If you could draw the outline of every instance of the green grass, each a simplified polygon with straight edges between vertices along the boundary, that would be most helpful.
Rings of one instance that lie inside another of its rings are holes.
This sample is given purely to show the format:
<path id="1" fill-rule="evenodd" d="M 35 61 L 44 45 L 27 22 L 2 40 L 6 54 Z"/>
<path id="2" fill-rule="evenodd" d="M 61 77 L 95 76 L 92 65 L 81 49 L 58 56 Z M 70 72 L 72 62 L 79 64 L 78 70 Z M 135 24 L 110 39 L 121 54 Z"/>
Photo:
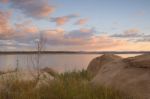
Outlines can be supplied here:
<path id="1" fill-rule="evenodd" d="M 36 89 L 35 86 L 36 82 L 34 81 L 20 81 L 16 79 L 14 80 L 10 80 L 6 82 L 5 83 L 7 87 L 6 87 L 1 90 L 0 91 L 0 99 L 132 99 L 124 95 L 117 91 L 111 90 L 113 89 L 109 89 L 102 87 L 93 87 L 89 82 L 91 78 L 91 76 L 84 70 L 80 71 L 66 72 L 65 73 L 57 75 L 54 80 L 50 81 L 49 84 Z"/>

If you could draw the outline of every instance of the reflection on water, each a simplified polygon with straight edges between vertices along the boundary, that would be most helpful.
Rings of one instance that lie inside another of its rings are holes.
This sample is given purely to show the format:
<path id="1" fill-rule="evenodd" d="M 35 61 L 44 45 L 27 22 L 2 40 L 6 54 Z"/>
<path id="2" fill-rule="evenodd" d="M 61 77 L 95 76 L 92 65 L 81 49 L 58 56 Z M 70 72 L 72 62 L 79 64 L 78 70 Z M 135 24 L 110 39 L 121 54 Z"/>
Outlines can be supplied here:
<path id="1" fill-rule="evenodd" d="M 52 68 L 57 70 L 58 71 L 63 72 L 61 71 L 77 70 L 85 68 L 87 68 L 88 65 L 90 61 L 94 58 L 98 56 L 100 56 L 100 54 L 43 54 L 40 59 L 40 66 L 43 67 L 52 67 Z M 35 55 L 29 54 L 25 54 L 27 55 L 23 54 L 22 55 L 20 54 L 17 54 L 13 55 L 0 55 L 0 69 L 11 69 L 17 67 L 17 63 L 19 67 L 22 68 L 26 69 L 31 68 L 35 65 L 36 61 L 35 63 L 37 57 Z M 122 54 L 118 55 L 121 56 L 125 58 L 126 57 L 130 57 L 138 55 L 136 54 L 126 54 L 120 55 Z"/>

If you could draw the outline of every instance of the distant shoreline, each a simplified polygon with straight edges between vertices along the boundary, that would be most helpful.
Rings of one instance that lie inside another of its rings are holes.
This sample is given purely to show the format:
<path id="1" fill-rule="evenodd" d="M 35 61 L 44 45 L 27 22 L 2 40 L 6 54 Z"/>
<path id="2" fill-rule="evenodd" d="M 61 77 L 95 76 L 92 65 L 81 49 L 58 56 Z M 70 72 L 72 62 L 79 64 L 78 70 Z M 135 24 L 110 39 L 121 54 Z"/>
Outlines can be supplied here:
<path id="1" fill-rule="evenodd" d="M 150 54 L 150 51 L 42 51 L 39 53 L 44 54 Z M 0 54 L 36 54 L 40 52 L 37 51 L 0 51 Z"/>

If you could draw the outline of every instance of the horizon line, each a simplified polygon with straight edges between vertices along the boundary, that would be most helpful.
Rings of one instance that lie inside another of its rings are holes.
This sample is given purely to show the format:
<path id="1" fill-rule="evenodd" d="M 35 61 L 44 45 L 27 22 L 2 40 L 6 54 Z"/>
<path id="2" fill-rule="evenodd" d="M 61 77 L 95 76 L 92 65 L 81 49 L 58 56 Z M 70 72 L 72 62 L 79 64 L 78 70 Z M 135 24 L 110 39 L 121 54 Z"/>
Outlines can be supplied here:
<path id="1" fill-rule="evenodd" d="M 150 54 L 150 51 L 0 51 L 0 54 L 35 54 L 39 53 L 44 54 Z"/>

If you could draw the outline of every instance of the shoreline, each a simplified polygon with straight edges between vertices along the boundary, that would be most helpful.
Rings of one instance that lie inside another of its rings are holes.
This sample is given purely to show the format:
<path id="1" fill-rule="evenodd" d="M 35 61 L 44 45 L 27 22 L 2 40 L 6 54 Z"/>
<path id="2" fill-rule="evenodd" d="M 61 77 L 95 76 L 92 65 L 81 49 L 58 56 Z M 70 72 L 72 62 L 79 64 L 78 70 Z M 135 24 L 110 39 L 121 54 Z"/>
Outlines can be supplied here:
<path id="1" fill-rule="evenodd" d="M 0 51 L 1 56 L 3 54 L 39 54 L 37 53 L 44 54 L 150 54 L 150 51 L 40 51 L 42 52 L 34 51 Z"/>

